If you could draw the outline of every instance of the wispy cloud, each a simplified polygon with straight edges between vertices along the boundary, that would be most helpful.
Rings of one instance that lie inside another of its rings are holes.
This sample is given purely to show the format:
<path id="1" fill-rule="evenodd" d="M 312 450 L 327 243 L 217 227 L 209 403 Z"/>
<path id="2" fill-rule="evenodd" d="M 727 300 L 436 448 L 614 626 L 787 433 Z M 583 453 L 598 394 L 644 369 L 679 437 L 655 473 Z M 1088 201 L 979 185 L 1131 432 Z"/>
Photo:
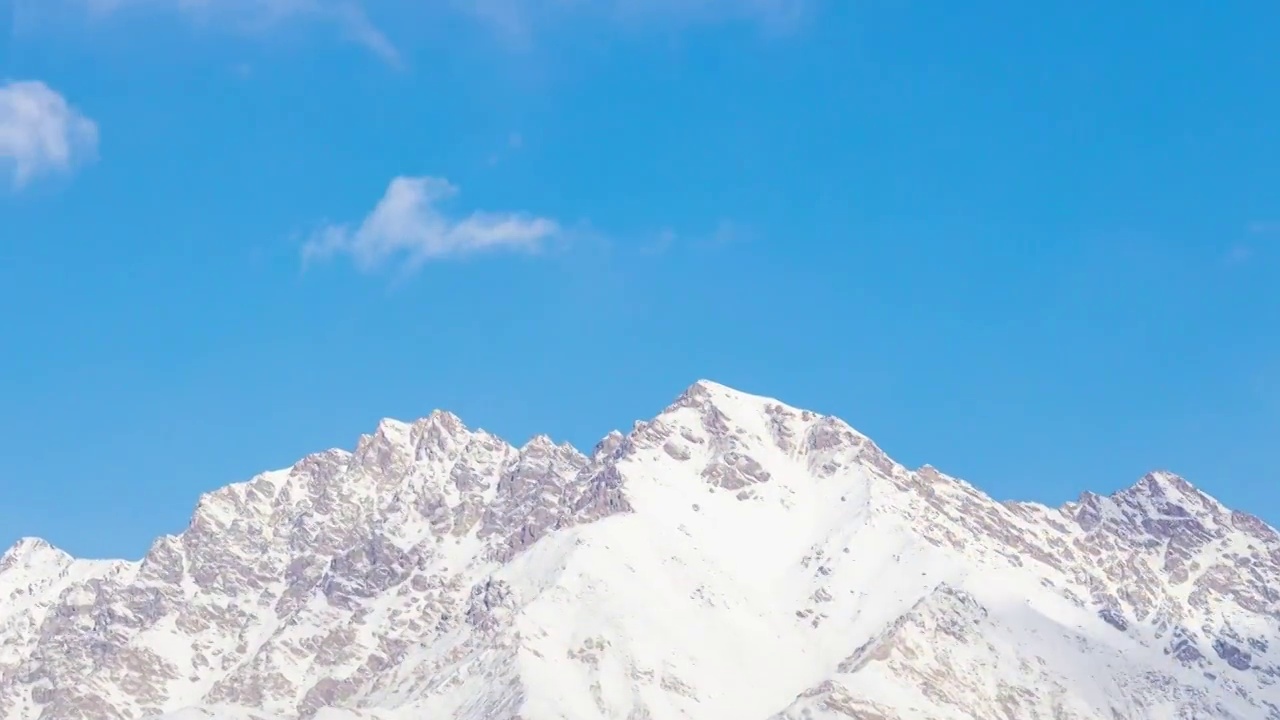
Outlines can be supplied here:
<path id="1" fill-rule="evenodd" d="M 452 216 L 440 206 L 458 194 L 458 189 L 442 177 L 402 177 L 392 180 L 382 198 L 358 226 L 328 225 L 313 234 L 305 244 L 302 251 L 304 265 L 342 255 L 349 256 L 360 270 L 373 271 L 394 263 L 411 272 L 425 263 L 481 253 L 507 251 L 536 252 L 562 231 L 556 220 L 515 212 L 476 212 L 463 216 Z"/>
<path id="2" fill-rule="evenodd" d="M 611 6 L 613 16 L 624 21 L 650 21 L 667 22 L 673 20 L 689 23 L 709 23 L 738 20 L 752 21 L 777 30 L 792 28 L 813 10 L 820 0 L 596 0 L 597 4 Z"/>
<path id="3" fill-rule="evenodd" d="M 286 22 L 318 22 L 337 28 L 346 39 L 363 46 L 393 66 L 404 65 L 400 49 L 371 17 L 371 8 L 416 18 L 396 27 L 411 43 L 414 23 L 427 24 L 445 14 L 472 18 L 489 31 L 511 40 L 513 45 L 525 45 L 543 29 L 585 21 L 582 30 L 593 33 L 603 24 L 630 29 L 667 29 L 746 21 L 772 32 L 785 32 L 798 26 L 826 0 L 429 0 L 419 3 L 376 3 L 372 0 L 12 0 L 15 14 L 24 18 L 23 26 L 38 16 L 55 15 L 61 18 L 78 15 L 99 19 L 117 16 L 127 11 L 176 13 L 197 23 L 256 34 Z"/>
<path id="4" fill-rule="evenodd" d="M 14 0 L 30 11 L 64 9 L 68 6 L 78 7 L 91 17 L 100 19 L 128 11 L 176 12 L 193 21 L 243 32 L 259 32 L 285 22 L 306 21 L 326 23 L 337 28 L 347 40 L 365 47 L 390 64 L 399 65 L 401 61 L 399 50 L 370 19 L 363 0 Z"/>
<path id="5" fill-rule="evenodd" d="M 681 233 L 669 227 L 663 228 L 646 243 L 640 245 L 639 249 L 642 254 L 661 254 L 673 249 L 678 245 L 706 250 L 714 250 L 749 241 L 753 235 L 750 229 L 740 224 L 723 218 L 707 231 L 688 233 Z"/>
<path id="6" fill-rule="evenodd" d="M 56 172 L 65 172 L 96 155 L 98 140 L 98 126 L 70 105 L 62 95 L 41 81 L 12 81 L 0 85 L 0 169 L 10 176 L 10 181 L 15 188 L 21 188 L 38 176 Z"/>
<path id="7" fill-rule="evenodd" d="M 506 158 L 519 152 L 524 146 L 524 137 L 520 132 L 514 131 L 508 134 L 503 145 L 500 149 L 490 153 L 487 159 L 487 163 L 490 167 L 499 165 Z"/>
<path id="8" fill-rule="evenodd" d="M 1254 255 L 1254 251 L 1251 246 L 1244 244 L 1237 244 L 1230 248 L 1225 257 L 1226 263 L 1230 265 L 1240 264 L 1249 261 Z"/>
<path id="9" fill-rule="evenodd" d="M 630 27 L 654 27 L 687 26 L 735 21 L 751 21 L 772 31 L 792 29 L 813 11 L 821 0 L 549 0 L 542 2 L 529 2 L 525 0 L 455 0 L 454 5 L 506 36 L 525 40 L 539 28 L 572 19 L 593 19 Z"/>
<path id="10" fill-rule="evenodd" d="M 750 229 L 740 224 L 723 218 L 717 224 L 715 228 L 703 242 L 707 245 L 713 247 L 723 247 L 751 241 L 752 233 Z"/>
<path id="11" fill-rule="evenodd" d="M 1270 221 L 1253 221 L 1246 226 L 1246 239 L 1242 240 L 1231 247 L 1224 258 L 1227 265 L 1237 265 L 1254 260 L 1261 246 L 1273 239 L 1280 236 L 1280 222 Z"/>
<path id="12" fill-rule="evenodd" d="M 670 250 L 679 238 L 678 234 L 671 228 L 667 227 L 662 229 L 647 242 L 641 245 L 639 249 L 642 254 L 651 255 L 662 254 Z"/>

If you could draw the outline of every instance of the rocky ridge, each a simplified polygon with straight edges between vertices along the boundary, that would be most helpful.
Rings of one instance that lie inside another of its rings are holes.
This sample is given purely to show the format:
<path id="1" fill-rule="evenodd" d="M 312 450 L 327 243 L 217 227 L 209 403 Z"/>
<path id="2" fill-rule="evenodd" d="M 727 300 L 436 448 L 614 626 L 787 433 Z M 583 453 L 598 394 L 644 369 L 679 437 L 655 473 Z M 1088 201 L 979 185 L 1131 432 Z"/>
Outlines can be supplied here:
<path id="1" fill-rule="evenodd" d="M 588 455 L 539 435 L 519 449 L 442 411 L 412 423 L 385 420 L 352 451 L 329 450 L 202 497 L 185 532 L 158 539 L 140 562 L 79 561 L 37 539 L 23 540 L 0 557 L 0 720 L 105 720 L 225 718 L 643 719 L 647 718 L 912 719 L 1280 718 L 1280 535 L 1252 515 L 1230 510 L 1174 474 L 1156 472 L 1111 497 L 1086 493 L 1063 508 L 996 502 L 972 486 L 929 467 L 909 471 L 843 421 L 700 381 L 654 419 L 608 436 Z"/>

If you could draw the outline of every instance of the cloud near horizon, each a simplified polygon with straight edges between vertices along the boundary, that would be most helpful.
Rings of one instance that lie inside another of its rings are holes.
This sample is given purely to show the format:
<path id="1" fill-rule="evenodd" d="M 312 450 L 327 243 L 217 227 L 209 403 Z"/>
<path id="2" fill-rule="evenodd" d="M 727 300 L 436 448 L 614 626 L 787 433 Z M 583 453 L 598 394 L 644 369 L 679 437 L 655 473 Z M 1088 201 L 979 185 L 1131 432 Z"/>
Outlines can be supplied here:
<path id="1" fill-rule="evenodd" d="M 9 175 L 12 186 L 19 190 L 37 177 L 58 172 L 68 172 L 78 164 L 96 157 L 98 142 L 98 128 L 95 122 L 82 114 L 59 93 L 40 81 L 8 81 L 0 85 L 0 170 Z"/>
<path id="2" fill-rule="evenodd" d="M 428 262 L 462 257 L 487 252 L 513 251 L 526 253 L 539 251 L 546 242 L 560 235 L 561 227 L 555 220 L 514 212 L 476 212 L 460 217 L 450 216 L 440 205 L 458 194 L 458 189 L 444 178 L 399 176 L 393 179 L 377 204 L 358 226 L 329 224 L 319 229 L 303 244 L 303 266 L 342 255 L 349 256 L 360 271 L 371 272 L 393 262 L 402 263 L 404 269 L 411 271 Z"/>

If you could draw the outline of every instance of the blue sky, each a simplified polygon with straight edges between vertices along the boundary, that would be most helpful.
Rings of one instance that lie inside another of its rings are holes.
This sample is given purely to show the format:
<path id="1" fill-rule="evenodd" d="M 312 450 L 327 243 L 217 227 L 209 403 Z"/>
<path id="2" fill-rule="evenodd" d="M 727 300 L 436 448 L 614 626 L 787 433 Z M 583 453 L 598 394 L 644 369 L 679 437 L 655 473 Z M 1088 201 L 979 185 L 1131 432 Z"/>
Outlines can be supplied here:
<path id="1" fill-rule="evenodd" d="M 1273 452 L 1280 427 L 1280 109 L 1276 3 L 920 2 L 585 0 L 574 3 L 243 0 L 207 6 L 175 0 L 12 0 L 0 45 L 0 457 L 0 545 L 35 534 L 82 555 L 141 557 L 153 536 L 182 529 L 199 493 L 331 446 L 349 447 L 383 415 L 411 419 L 440 406 L 518 443 L 541 431 L 587 448 L 608 431 L 651 415 L 702 376 L 844 417 L 907 465 L 934 464 L 999 496 L 1062 503 L 1085 489 L 1113 491 L 1155 467 L 1175 470 L 1230 504 L 1280 522 L 1280 469 Z"/>

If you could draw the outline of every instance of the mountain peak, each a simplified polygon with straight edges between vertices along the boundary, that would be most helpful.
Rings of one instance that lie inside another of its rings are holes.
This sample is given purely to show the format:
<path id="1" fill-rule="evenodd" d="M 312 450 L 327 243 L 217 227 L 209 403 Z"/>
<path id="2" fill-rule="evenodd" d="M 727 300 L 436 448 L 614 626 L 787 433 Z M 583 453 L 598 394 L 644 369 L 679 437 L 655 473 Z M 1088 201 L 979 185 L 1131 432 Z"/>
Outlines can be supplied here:
<path id="1" fill-rule="evenodd" d="M 699 379 L 692 384 L 681 394 L 679 398 L 714 399 L 755 400 L 765 400 L 766 398 L 754 395 L 708 379 Z"/>
<path id="2" fill-rule="evenodd" d="M 1149 506 L 1164 513 L 1166 508 L 1174 507 L 1188 510 L 1199 509 L 1213 513 L 1227 511 L 1219 501 L 1200 490 L 1184 478 L 1172 472 L 1161 470 L 1147 473 L 1132 486 L 1114 494 L 1112 498 L 1131 504 L 1137 504 L 1145 507 Z"/>
<path id="3" fill-rule="evenodd" d="M 1214 498 L 1201 491 L 1182 477 L 1167 471 L 1154 471 L 1145 475 L 1131 486 L 1106 496 L 1084 491 L 1077 502 L 1067 504 L 1064 508 L 1087 532 L 1102 527 L 1125 536 L 1141 538 L 1162 538 L 1177 537 L 1205 541 L 1216 533 L 1228 532 L 1232 511 Z"/>
<path id="4" fill-rule="evenodd" d="M 787 406 L 776 399 L 742 391 L 711 380 L 701 379 L 689 386 L 667 409 L 669 411 L 684 408 L 705 408 L 712 407 L 729 416 L 734 416 L 744 413 L 753 413 L 763 410 L 770 405 Z"/>
<path id="5" fill-rule="evenodd" d="M 726 385 L 704 378 L 695 381 L 686 389 L 686 393 L 709 392 L 728 392 L 732 393 L 738 391 Z"/>
<path id="6" fill-rule="evenodd" d="M 23 537 L 0 556 L 0 567 L 9 567 L 21 564 L 28 564 L 49 559 L 71 559 L 68 554 L 41 538 L 33 537 Z"/>
<path id="7" fill-rule="evenodd" d="M 1151 494 L 1167 497 L 1199 492 L 1190 482 L 1180 476 L 1169 471 L 1157 470 L 1146 474 L 1136 482 L 1132 489 Z"/>
<path id="8" fill-rule="evenodd" d="M 418 424 L 427 424 L 436 426 L 448 432 L 456 433 L 464 431 L 466 428 L 460 417 L 451 412 L 441 409 L 435 409 L 428 415 L 420 420 Z"/>
<path id="9" fill-rule="evenodd" d="M 31 552 L 35 552 L 55 549 L 52 545 L 42 538 L 29 536 L 21 538 L 3 554 L 5 555 L 16 554 L 26 554 Z"/>
<path id="10" fill-rule="evenodd" d="M 533 437 L 520 448 L 523 453 L 531 450 L 546 451 L 553 451 L 559 447 L 549 435 L 540 433 Z"/>

